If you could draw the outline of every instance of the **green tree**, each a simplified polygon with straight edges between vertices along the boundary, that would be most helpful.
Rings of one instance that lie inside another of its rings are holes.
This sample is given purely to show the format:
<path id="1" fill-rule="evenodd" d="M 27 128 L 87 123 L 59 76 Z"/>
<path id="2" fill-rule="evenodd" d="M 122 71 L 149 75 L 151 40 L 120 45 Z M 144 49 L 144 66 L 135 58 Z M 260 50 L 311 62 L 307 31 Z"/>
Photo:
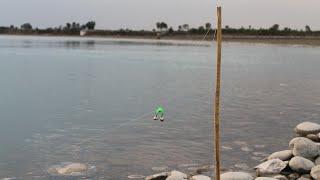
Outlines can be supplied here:
<path id="1" fill-rule="evenodd" d="M 199 34 L 200 33 L 204 33 L 205 32 L 205 28 L 202 26 L 201 25 L 198 29 Z"/>
<path id="2" fill-rule="evenodd" d="M 168 25 L 164 22 L 158 22 L 157 21 L 156 26 L 159 31 L 167 30 L 168 29 Z"/>
<path id="3" fill-rule="evenodd" d="M 90 30 L 94 30 L 96 25 L 96 22 L 94 21 L 90 21 L 86 23 L 86 27 Z"/>
<path id="4" fill-rule="evenodd" d="M 270 28 L 269 30 L 274 31 L 279 31 L 280 26 L 278 25 L 280 24 L 275 24 L 271 27 Z"/>
<path id="5" fill-rule="evenodd" d="M 183 24 L 185 25 L 182 25 L 184 31 L 189 31 L 189 29 L 190 29 L 188 24 Z"/>
<path id="6" fill-rule="evenodd" d="M 210 24 L 209 22 L 205 24 L 205 26 L 206 30 L 211 29 L 211 25 L 212 27 L 211 22 Z"/>
<path id="7" fill-rule="evenodd" d="M 32 30 L 32 25 L 30 23 L 26 23 L 21 25 L 21 29 L 26 30 Z"/>
<path id="8" fill-rule="evenodd" d="M 159 31 L 161 28 L 161 22 L 157 22 L 156 25 L 156 27 Z"/>
<path id="9" fill-rule="evenodd" d="M 168 28 L 168 25 L 164 22 L 161 22 L 161 28 L 165 30 L 169 29 Z"/>
<path id="10" fill-rule="evenodd" d="M 66 29 L 69 29 L 67 30 L 71 29 L 71 24 L 70 23 L 66 23 Z"/>
<path id="11" fill-rule="evenodd" d="M 312 32 L 312 31 L 309 25 L 306 25 L 305 27 L 305 31 L 308 32 Z"/>
<path id="12" fill-rule="evenodd" d="M 174 31 L 173 27 L 170 27 L 168 30 L 169 33 L 173 33 Z"/>

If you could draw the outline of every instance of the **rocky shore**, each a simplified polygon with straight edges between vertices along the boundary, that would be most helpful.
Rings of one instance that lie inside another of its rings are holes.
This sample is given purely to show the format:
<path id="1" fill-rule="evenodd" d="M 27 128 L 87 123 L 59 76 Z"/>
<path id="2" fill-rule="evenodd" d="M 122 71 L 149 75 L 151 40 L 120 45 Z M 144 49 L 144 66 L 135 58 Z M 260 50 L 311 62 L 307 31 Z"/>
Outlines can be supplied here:
<path id="1" fill-rule="evenodd" d="M 304 122 L 296 126 L 294 130 L 298 136 L 289 141 L 288 149 L 272 153 L 272 154 L 265 158 L 263 163 L 257 165 L 254 169 L 256 173 L 248 172 L 226 172 L 221 175 L 221 180 L 292 180 L 320 180 L 320 124 L 309 122 Z M 192 180 L 211 180 L 209 176 L 202 175 L 202 172 L 208 171 L 210 167 L 205 167 L 197 170 L 193 173 L 187 174 L 178 171 L 164 172 L 146 177 L 145 180 L 183 180 L 187 179 Z"/>

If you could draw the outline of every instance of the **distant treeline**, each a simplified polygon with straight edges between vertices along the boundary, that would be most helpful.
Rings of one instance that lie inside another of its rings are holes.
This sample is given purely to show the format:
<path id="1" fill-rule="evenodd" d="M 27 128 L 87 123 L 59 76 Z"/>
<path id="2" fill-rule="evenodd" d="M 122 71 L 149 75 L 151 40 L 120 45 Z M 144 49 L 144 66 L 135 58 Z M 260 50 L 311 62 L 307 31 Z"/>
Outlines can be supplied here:
<path id="1" fill-rule="evenodd" d="M 89 21 L 88 23 L 82 24 L 75 22 L 67 23 L 63 26 L 55 27 L 50 27 L 43 29 L 33 28 L 32 24 L 28 23 L 23 24 L 19 27 L 12 25 L 8 27 L 0 27 L 0 34 L 18 34 L 47 35 L 80 35 L 80 31 L 85 31 L 86 35 L 107 36 L 155 36 L 159 37 L 163 36 L 186 35 L 196 35 L 200 36 L 206 34 L 208 31 L 210 36 L 212 37 L 214 30 L 210 23 L 206 23 L 202 26 L 195 28 L 191 27 L 187 24 L 179 25 L 176 30 L 172 27 L 169 27 L 167 23 L 163 22 L 157 22 L 154 29 L 152 31 L 148 30 L 132 30 L 128 29 L 110 30 L 95 30 L 96 25 L 96 21 Z M 247 36 L 320 36 L 320 31 L 313 31 L 310 26 L 306 25 L 304 29 L 298 30 L 287 27 L 281 28 L 279 24 L 275 24 L 268 28 L 260 28 L 258 29 L 251 26 L 238 28 L 233 28 L 229 26 L 225 26 L 222 31 L 224 35 L 242 36 L 240 35 Z"/>

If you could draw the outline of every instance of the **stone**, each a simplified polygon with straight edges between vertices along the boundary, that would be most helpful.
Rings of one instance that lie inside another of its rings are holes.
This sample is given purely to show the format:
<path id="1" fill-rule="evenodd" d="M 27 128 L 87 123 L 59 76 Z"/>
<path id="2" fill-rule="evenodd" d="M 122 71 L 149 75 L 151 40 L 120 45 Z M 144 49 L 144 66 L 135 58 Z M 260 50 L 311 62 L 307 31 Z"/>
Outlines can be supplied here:
<path id="1" fill-rule="evenodd" d="M 268 157 L 268 160 L 275 159 L 279 159 L 283 161 L 286 161 L 290 159 L 293 155 L 292 150 L 286 150 L 282 151 L 276 152 L 272 154 Z"/>
<path id="2" fill-rule="evenodd" d="M 149 176 L 146 177 L 145 180 L 166 180 L 170 173 L 168 172 L 162 172 L 164 173 L 160 173 Z"/>
<path id="3" fill-rule="evenodd" d="M 315 161 L 316 166 L 317 165 L 320 165 L 320 155 Z"/>
<path id="4" fill-rule="evenodd" d="M 320 179 L 320 165 L 316 165 L 318 166 L 314 166 L 311 171 L 310 176 L 311 174 L 312 178 L 317 180 Z"/>
<path id="5" fill-rule="evenodd" d="M 281 180 L 288 180 L 288 178 L 286 176 L 282 175 L 277 175 L 273 177 L 274 179 Z"/>
<path id="6" fill-rule="evenodd" d="M 303 175 L 299 178 L 296 180 L 312 180 L 312 179 L 311 175 L 307 174 Z"/>
<path id="7" fill-rule="evenodd" d="M 47 172 L 52 176 L 86 176 L 95 173 L 96 169 L 94 166 L 90 166 L 86 164 L 80 163 L 64 162 L 58 165 L 55 165 L 49 168 Z"/>
<path id="8" fill-rule="evenodd" d="M 288 179 L 291 180 L 295 180 L 299 178 L 301 176 L 297 173 L 292 173 L 288 175 Z"/>
<path id="9" fill-rule="evenodd" d="M 211 180 L 211 178 L 207 176 L 201 175 L 194 175 L 196 176 L 192 176 L 190 180 Z"/>
<path id="10" fill-rule="evenodd" d="M 289 165 L 291 169 L 297 172 L 302 174 L 305 173 L 309 173 L 311 170 L 315 165 L 313 162 L 307 159 L 302 157 L 296 156 L 297 157 L 293 157 L 289 162 Z"/>
<path id="11" fill-rule="evenodd" d="M 301 177 L 300 177 L 296 180 L 313 180 L 311 178 Z"/>
<path id="12" fill-rule="evenodd" d="M 57 172 L 62 175 L 72 175 L 74 173 L 78 173 L 85 172 L 87 170 L 87 166 L 85 164 L 77 163 L 73 163 L 69 165 L 67 165 L 59 169 L 57 169 Z"/>
<path id="13" fill-rule="evenodd" d="M 303 137 L 295 137 L 297 138 L 293 138 L 289 143 L 289 146 L 290 150 L 293 150 L 294 146 L 294 144 L 298 143 L 297 142 L 305 140 L 305 138 Z"/>
<path id="14" fill-rule="evenodd" d="M 166 180 L 185 180 L 187 179 L 187 175 L 181 172 L 177 171 L 173 170 L 175 171 L 171 171 L 169 175 Z"/>
<path id="15" fill-rule="evenodd" d="M 297 133 L 301 135 L 316 134 L 320 133 L 320 124 L 309 122 L 303 122 L 296 126 L 295 131 Z"/>
<path id="16" fill-rule="evenodd" d="M 223 174 L 219 177 L 222 177 L 219 179 L 224 180 L 254 180 L 254 179 L 251 174 L 243 172 L 228 172 Z"/>
<path id="17" fill-rule="evenodd" d="M 256 171 L 258 176 L 269 175 L 276 174 L 280 174 L 281 171 L 286 168 L 287 164 L 281 160 L 279 159 L 271 159 L 255 167 Z"/>
<path id="18" fill-rule="evenodd" d="M 320 137 L 319 139 L 318 135 L 312 134 L 310 134 L 305 137 L 315 142 L 319 142 L 320 141 Z"/>
<path id="19" fill-rule="evenodd" d="M 320 149 L 318 145 L 314 142 L 307 138 L 301 137 L 297 137 L 299 138 L 293 138 L 295 139 L 291 140 L 289 144 L 290 148 L 292 148 L 294 157 L 295 156 L 300 156 L 309 159 L 313 159 L 319 155 Z"/>
<path id="20" fill-rule="evenodd" d="M 270 177 L 259 177 L 254 180 L 277 180 L 277 179 Z"/>

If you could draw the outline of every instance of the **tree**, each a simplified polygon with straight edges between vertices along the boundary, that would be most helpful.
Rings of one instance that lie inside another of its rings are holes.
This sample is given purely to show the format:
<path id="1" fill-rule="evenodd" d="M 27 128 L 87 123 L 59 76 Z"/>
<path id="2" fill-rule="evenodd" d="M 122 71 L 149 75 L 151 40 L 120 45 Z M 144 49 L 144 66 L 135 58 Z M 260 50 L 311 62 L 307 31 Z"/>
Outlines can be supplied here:
<path id="1" fill-rule="evenodd" d="M 274 31 L 279 31 L 280 26 L 278 25 L 280 24 L 275 24 L 271 27 L 270 28 L 269 30 Z"/>
<path id="2" fill-rule="evenodd" d="M 96 22 L 94 21 L 90 21 L 86 23 L 86 27 L 90 30 L 94 30 L 96 25 Z"/>
<path id="3" fill-rule="evenodd" d="M 75 23 L 77 22 L 72 22 L 71 29 L 74 29 L 72 30 L 76 29 L 77 24 Z"/>
<path id="4" fill-rule="evenodd" d="M 173 33 L 174 32 L 173 27 L 170 27 L 168 30 L 169 33 Z"/>
<path id="5" fill-rule="evenodd" d="M 211 22 L 210 24 L 209 22 L 205 24 L 205 26 L 206 30 L 207 30 L 211 29 L 211 25 L 212 27 Z"/>
<path id="6" fill-rule="evenodd" d="M 156 26 L 159 31 L 167 30 L 168 29 L 168 25 L 164 22 L 158 22 L 157 21 Z"/>
<path id="7" fill-rule="evenodd" d="M 178 30 L 180 33 L 183 29 L 181 25 L 178 26 Z"/>
<path id="8" fill-rule="evenodd" d="M 205 32 L 205 28 L 202 26 L 201 25 L 198 29 L 199 34 L 200 33 L 204 33 Z"/>
<path id="9" fill-rule="evenodd" d="M 187 24 L 185 24 L 182 26 L 184 31 L 189 31 L 189 25 Z"/>
<path id="10" fill-rule="evenodd" d="M 156 27 L 159 31 L 161 28 L 161 23 L 159 22 L 156 23 Z"/>
<path id="11" fill-rule="evenodd" d="M 66 23 L 66 29 L 69 29 L 67 30 L 71 29 L 71 24 L 70 23 Z"/>
<path id="12" fill-rule="evenodd" d="M 312 32 L 312 31 L 309 25 L 306 25 L 305 27 L 305 31 L 308 32 Z"/>
<path id="13" fill-rule="evenodd" d="M 32 30 L 32 25 L 30 23 L 26 23 L 21 25 L 21 29 L 26 30 Z"/>
<path id="14" fill-rule="evenodd" d="M 167 30 L 168 26 L 165 22 L 161 22 L 161 29 L 163 29 Z"/>

